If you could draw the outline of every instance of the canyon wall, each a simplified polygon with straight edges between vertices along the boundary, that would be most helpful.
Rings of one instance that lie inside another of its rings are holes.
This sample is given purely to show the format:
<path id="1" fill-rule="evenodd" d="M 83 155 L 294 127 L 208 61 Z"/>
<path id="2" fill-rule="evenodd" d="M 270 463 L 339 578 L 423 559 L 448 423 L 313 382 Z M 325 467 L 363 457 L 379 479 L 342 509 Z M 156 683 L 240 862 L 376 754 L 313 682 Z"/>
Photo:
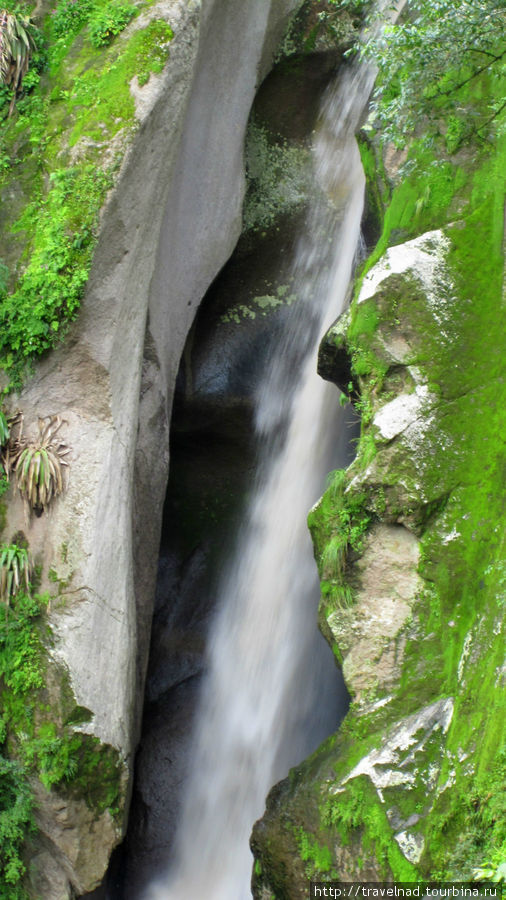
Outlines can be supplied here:
<path id="1" fill-rule="evenodd" d="M 3 532 L 5 543 L 15 542 L 21 530 L 40 569 L 41 589 L 49 589 L 50 646 L 44 664 L 44 690 L 35 702 L 35 741 L 50 718 L 60 753 L 67 750 L 74 761 L 40 785 L 36 769 L 32 776 L 39 836 L 32 838 L 29 872 L 31 894 L 60 900 L 93 889 L 102 879 L 110 851 L 122 835 L 129 797 L 132 759 L 139 728 L 163 502 L 168 469 L 168 431 L 175 378 L 186 336 L 203 294 L 232 251 L 240 232 L 244 186 L 243 147 L 246 126 L 255 91 L 270 65 L 297 1 L 257 2 L 164 0 L 144 7 L 117 39 L 125 50 L 155 23 L 169 25 L 170 48 L 162 72 L 152 72 L 142 87 L 135 75 L 128 86 L 135 101 L 135 116 L 122 124 L 115 138 L 102 142 L 84 132 L 76 144 L 69 137 L 81 110 L 64 119 L 58 136 L 61 159 L 84 166 L 91 157 L 98 173 L 114 152 L 121 165 L 101 214 L 98 240 L 79 316 L 62 344 L 39 362 L 19 393 L 9 395 L 7 411 L 23 410 L 24 434 L 35 439 L 38 419 L 56 415 L 62 418 L 59 435 L 70 449 L 67 490 L 39 517 L 26 509 L 13 484 L 10 489 Z M 78 79 L 96 55 L 80 35 L 68 50 L 67 69 Z M 15 725 L 9 749 L 16 754 Z M 10 247 L 9 265 L 15 266 L 15 249 Z M 60 96 L 48 75 L 52 98 Z M 15 189 L 6 185 L 3 200 Z"/>

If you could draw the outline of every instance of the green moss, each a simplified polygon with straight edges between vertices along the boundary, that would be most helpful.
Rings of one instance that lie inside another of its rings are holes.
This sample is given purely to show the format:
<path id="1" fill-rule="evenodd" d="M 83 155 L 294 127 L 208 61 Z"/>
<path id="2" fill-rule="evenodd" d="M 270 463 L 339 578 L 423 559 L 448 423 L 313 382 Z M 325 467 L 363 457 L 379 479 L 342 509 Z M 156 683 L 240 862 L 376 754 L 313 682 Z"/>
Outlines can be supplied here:
<path id="1" fill-rule="evenodd" d="M 242 304 L 238 304 L 231 307 L 220 318 L 220 322 L 225 324 L 233 322 L 238 325 L 243 319 L 255 319 L 257 315 L 266 316 L 274 309 L 280 306 L 290 306 L 297 298 L 295 294 L 291 292 L 288 284 L 277 286 L 275 294 L 271 294 L 253 297 L 249 306 Z"/>
<path id="2" fill-rule="evenodd" d="M 288 211 L 292 212 L 301 207 L 306 202 L 309 185 L 309 151 L 304 148 L 289 145 L 286 141 L 279 143 L 262 127 L 251 121 L 248 127 L 245 150 L 247 179 L 247 189 L 243 213 L 243 231 L 268 229 L 279 216 Z"/>
<path id="3" fill-rule="evenodd" d="M 333 858 L 329 847 L 324 844 L 320 844 L 314 836 L 306 832 L 300 827 L 294 830 L 294 834 L 301 858 L 305 864 L 306 875 L 309 879 L 324 875 L 335 877 L 335 873 L 333 870 Z"/>
<path id="4" fill-rule="evenodd" d="M 382 878 L 401 882 L 416 881 L 418 877 L 417 869 L 405 859 L 393 837 L 392 829 L 388 821 L 384 807 L 380 803 L 378 796 L 368 777 L 362 775 L 350 781 L 342 792 L 334 799 L 325 803 L 322 812 L 324 824 L 337 832 L 342 847 L 352 843 L 359 844 L 366 857 L 372 854 Z"/>
<path id="5" fill-rule="evenodd" d="M 173 31 L 165 21 L 155 18 L 145 27 L 115 36 L 141 7 L 134 4 L 116 4 L 112 11 L 121 15 L 102 48 L 93 47 L 93 36 L 111 13 L 111 4 L 81 0 L 71 4 L 65 0 L 43 24 L 48 48 L 49 72 L 30 72 L 25 95 L 18 100 L 14 117 L 5 119 L 8 96 L 0 107 L 0 158 L 0 184 L 5 255 L 9 270 L 8 286 L 0 291 L 0 317 L 2 336 L 0 343 L 0 364 L 19 385 L 26 362 L 50 349 L 63 335 L 68 322 L 75 318 L 87 280 L 97 236 L 99 212 L 114 181 L 129 136 L 136 127 L 134 102 L 130 90 L 130 82 L 136 74 L 141 85 L 147 82 L 152 72 L 159 73 L 165 64 Z M 103 163 L 113 137 L 121 132 L 116 159 Z M 74 164 L 69 150 L 78 146 L 79 164 Z"/>
<path id="6" fill-rule="evenodd" d="M 150 74 L 161 72 L 168 56 L 168 46 L 173 37 L 173 31 L 164 20 L 153 20 L 146 29 L 135 32 L 124 47 L 114 46 L 105 54 L 97 54 L 94 60 L 89 45 L 85 42 L 74 67 L 75 77 L 69 87 L 67 96 L 63 87 L 65 107 L 75 120 L 75 124 L 70 136 L 69 145 L 73 146 L 86 135 L 102 143 L 109 141 L 127 123 L 133 120 L 135 110 L 133 97 L 130 91 L 130 82 L 136 74 L 141 87 L 149 80 Z"/>

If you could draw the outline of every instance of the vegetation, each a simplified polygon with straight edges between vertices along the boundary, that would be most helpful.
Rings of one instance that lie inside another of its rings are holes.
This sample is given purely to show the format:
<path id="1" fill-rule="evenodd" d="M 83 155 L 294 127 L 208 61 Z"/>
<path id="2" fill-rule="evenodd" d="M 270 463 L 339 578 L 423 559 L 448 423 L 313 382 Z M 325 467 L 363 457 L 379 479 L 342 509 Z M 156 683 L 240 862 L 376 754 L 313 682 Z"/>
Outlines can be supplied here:
<path id="1" fill-rule="evenodd" d="M 420 120 L 424 121 L 425 140 L 430 143 L 435 135 L 444 135 L 449 152 L 454 152 L 468 140 L 488 138 L 492 124 L 506 107 L 504 95 L 491 94 L 487 97 L 479 89 L 479 80 L 484 73 L 497 81 L 506 74 L 506 50 L 504 39 L 506 32 L 506 7 L 502 0 L 409 0 L 405 13 L 396 24 L 386 26 L 380 35 L 376 29 L 361 51 L 380 70 L 372 107 L 383 141 L 393 140 L 398 147 L 405 147 L 409 137 L 415 134 Z M 478 103 L 462 105 L 462 90 L 469 92 L 476 86 Z"/>
<path id="2" fill-rule="evenodd" d="M 22 586 L 29 595 L 32 570 L 32 565 L 28 551 L 26 548 L 14 544 L 0 546 L 0 601 L 9 606 L 11 598 L 17 595 Z"/>
<path id="3" fill-rule="evenodd" d="M 9 118 L 8 111 L 14 96 L 12 87 L 0 85 L 0 191 L 11 190 L 14 200 L 3 207 L 3 258 L 0 262 L 0 367 L 9 373 L 12 386 L 20 385 L 30 361 L 44 353 L 62 339 L 70 322 L 76 317 L 87 280 L 97 236 L 99 212 L 113 183 L 130 134 L 136 126 L 134 102 L 129 83 L 136 74 L 141 85 L 146 83 L 151 73 L 163 70 L 173 33 L 166 22 L 155 18 L 128 36 L 120 34 L 141 8 L 150 6 L 151 0 L 127 3 L 108 3 L 103 0 L 60 0 L 37 33 L 30 68 L 24 79 L 14 115 Z M 116 154 L 108 155 L 111 141 L 120 131 Z"/>
<path id="4" fill-rule="evenodd" d="M 42 599 L 18 591 L 8 619 L 0 617 L 0 669 L 2 709 L 0 724 L 0 864 L 0 899 L 15 898 L 21 900 L 26 896 L 21 883 L 25 868 L 22 856 L 24 843 L 28 835 L 35 830 L 33 815 L 33 802 L 28 780 L 28 771 L 25 760 L 12 758 L 8 735 L 15 724 L 28 740 L 28 734 L 33 732 L 34 693 L 43 687 L 42 653 L 39 632 L 37 626 L 43 605 Z"/>
<path id="5" fill-rule="evenodd" d="M 16 94 L 21 88 L 23 80 L 28 70 L 32 53 L 35 45 L 34 38 L 34 27 L 29 18 L 20 14 L 15 14 L 3 8 L 0 12 L 0 83 L 12 89 L 12 98 L 9 110 L 11 116 Z"/>
<path id="6" fill-rule="evenodd" d="M 60 673 L 60 687 L 49 690 L 46 647 L 48 633 L 45 615 L 48 598 L 31 592 L 27 566 L 28 554 L 20 546 L 0 547 L 0 560 L 15 558 L 25 566 L 17 591 L 11 592 L 9 615 L 0 619 L 0 696 L 2 713 L 0 719 L 0 900 L 25 900 L 26 895 L 22 883 L 25 866 L 23 857 L 26 840 L 35 830 L 33 807 L 29 779 L 36 775 L 48 791 L 54 785 L 63 794 L 76 792 L 100 816 L 107 808 L 114 814 L 118 809 L 121 786 L 121 766 L 116 750 L 91 736 L 74 730 L 74 726 L 90 719 L 89 711 L 76 706 L 71 690 L 67 688 L 64 673 Z"/>
<path id="7" fill-rule="evenodd" d="M 367 498 L 364 493 L 347 491 L 348 485 L 346 470 L 342 469 L 329 474 L 328 487 L 321 499 L 311 511 L 308 518 L 308 524 L 316 547 L 322 550 L 316 555 L 321 581 L 323 614 L 327 616 L 335 609 L 342 609 L 352 606 L 354 601 L 353 590 L 347 582 L 345 569 L 347 557 L 350 553 L 361 554 L 363 550 L 363 539 L 372 520 L 372 513 L 368 507 Z"/>
<path id="8" fill-rule="evenodd" d="M 28 834 L 35 830 L 33 815 L 33 802 L 24 767 L 17 762 L 6 758 L 0 754 L 0 900 L 26 900 L 27 895 L 20 882 L 25 871 L 25 866 L 21 855 L 24 842 Z"/>
<path id="9" fill-rule="evenodd" d="M 98 11 L 89 27 L 90 39 L 93 47 L 100 48 L 108 45 L 123 30 L 130 20 L 135 14 L 136 10 L 129 5 L 114 3 L 110 3 Z"/>

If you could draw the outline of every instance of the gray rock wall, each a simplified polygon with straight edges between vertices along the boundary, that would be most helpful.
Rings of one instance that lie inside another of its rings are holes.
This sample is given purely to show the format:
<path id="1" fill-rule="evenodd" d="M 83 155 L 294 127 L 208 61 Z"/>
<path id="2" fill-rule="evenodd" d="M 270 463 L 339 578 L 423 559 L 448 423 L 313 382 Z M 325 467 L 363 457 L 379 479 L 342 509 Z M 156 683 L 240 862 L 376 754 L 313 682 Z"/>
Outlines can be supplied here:
<path id="1" fill-rule="evenodd" d="M 243 139 L 251 103 L 297 0 L 162 0 L 156 8 L 170 23 L 175 33 L 167 69 L 143 88 L 132 82 L 140 128 L 123 164 L 120 180 L 104 211 L 100 237 L 80 317 L 63 346 L 40 365 L 15 403 L 23 410 L 28 432 L 39 416 L 58 414 L 65 420 L 60 433 L 71 449 L 68 489 L 47 514 L 27 521 L 19 496 L 11 498 L 5 535 L 9 539 L 21 527 L 27 535 L 32 553 L 42 565 L 43 588 L 53 569 L 51 624 L 55 635 L 54 660 L 68 672 L 76 703 L 92 712 L 89 724 L 78 726 L 118 749 L 129 773 L 139 725 L 162 509 L 168 470 L 168 434 L 174 381 L 185 339 L 201 297 L 232 251 L 240 232 L 244 186 Z M 41 809 L 40 824 L 64 874 L 47 899 L 70 897 L 70 883 L 80 892 L 93 889 L 104 875 L 104 840 L 111 845 L 121 836 L 120 824 L 113 840 L 108 817 L 106 830 L 95 826 L 96 853 L 91 847 L 84 864 L 65 853 L 64 829 L 81 827 L 90 831 L 84 800 L 71 805 L 62 800 L 66 812 L 64 827 L 45 827 L 48 809 Z"/>

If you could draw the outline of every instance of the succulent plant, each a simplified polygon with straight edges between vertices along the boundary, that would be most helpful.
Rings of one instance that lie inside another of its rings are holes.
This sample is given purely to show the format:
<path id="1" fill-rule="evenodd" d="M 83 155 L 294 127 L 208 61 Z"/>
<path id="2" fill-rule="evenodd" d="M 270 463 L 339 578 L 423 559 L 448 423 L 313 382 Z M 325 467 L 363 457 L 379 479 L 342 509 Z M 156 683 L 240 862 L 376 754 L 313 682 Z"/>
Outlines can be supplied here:
<path id="1" fill-rule="evenodd" d="M 62 493 L 64 489 L 64 479 L 63 470 L 68 464 L 66 457 L 70 450 L 57 434 L 63 422 L 59 416 L 50 416 L 47 421 L 43 418 L 38 418 L 39 436 L 35 441 L 27 441 L 23 436 L 23 416 L 19 414 L 12 420 L 11 437 L 3 455 L 4 465 L 8 475 L 15 471 L 17 486 L 21 494 L 35 512 L 39 514 L 48 507 L 53 498 Z M 13 435 L 14 425 L 18 425 L 18 433 Z"/>
<path id="2" fill-rule="evenodd" d="M 29 593 L 30 591 L 30 581 L 33 568 L 28 550 L 15 544 L 0 546 L 0 601 L 9 606 L 11 598 L 15 596 L 22 587 Z"/>

